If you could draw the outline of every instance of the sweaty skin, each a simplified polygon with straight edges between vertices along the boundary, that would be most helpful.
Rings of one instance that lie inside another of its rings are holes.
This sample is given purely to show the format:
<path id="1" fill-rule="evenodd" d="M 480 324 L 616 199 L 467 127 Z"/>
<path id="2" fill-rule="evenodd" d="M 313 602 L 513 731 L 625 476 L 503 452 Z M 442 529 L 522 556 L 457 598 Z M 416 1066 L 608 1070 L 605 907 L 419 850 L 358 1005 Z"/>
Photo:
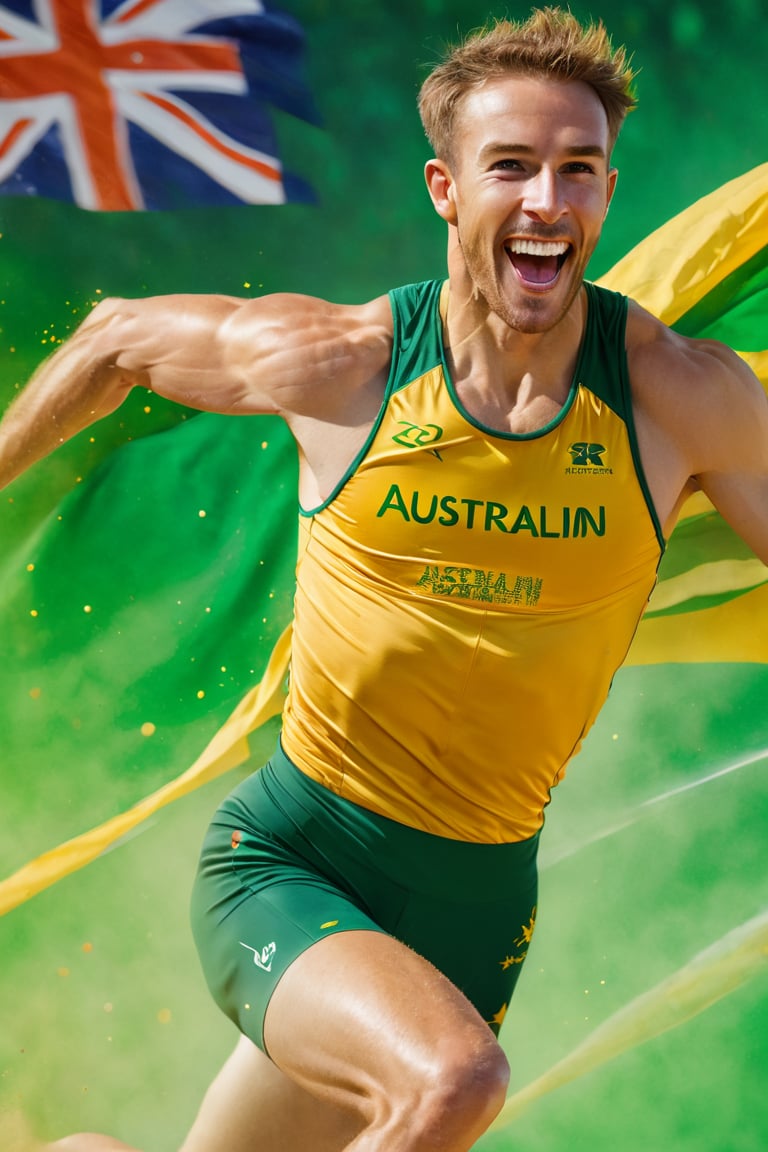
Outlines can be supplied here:
<path id="1" fill-rule="evenodd" d="M 381 933 L 357 931 L 325 938 L 303 953 L 283 976 L 266 1014 L 265 1035 L 272 1062 L 244 1039 L 210 1090 L 181 1152 L 252 1152 L 256 1146 L 354 1152 L 468 1152 L 503 1104 L 508 1076 L 507 1061 L 486 1025 L 457 989 L 421 957 Z M 436 210 L 447 225 L 450 302 L 444 328 L 450 369 L 464 409 L 491 429 L 516 433 L 540 430 L 562 410 L 586 321 L 583 273 L 596 244 L 617 180 L 609 161 L 607 122 L 598 98 L 586 85 L 512 75 L 488 82 L 463 99 L 452 165 L 441 158 L 428 162 L 425 179 Z M 144 300 L 106 300 L 36 374 L 0 426 L 0 482 L 5 484 L 68 438 L 119 407 L 131 387 L 149 388 L 181 404 L 228 414 L 273 413 L 285 419 L 299 446 L 301 504 L 312 508 L 327 498 L 364 443 L 381 405 L 394 335 L 387 296 L 354 307 L 286 294 L 257 300 L 177 295 Z M 719 343 L 685 340 L 632 303 L 627 328 L 627 348 L 641 460 L 658 518 L 668 536 L 684 498 L 700 488 L 763 562 L 768 563 L 768 399 L 746 364 Z M 68 1138 L 56 1152 L 108 1152 L 122 1145 L 94 1135 Z"/>

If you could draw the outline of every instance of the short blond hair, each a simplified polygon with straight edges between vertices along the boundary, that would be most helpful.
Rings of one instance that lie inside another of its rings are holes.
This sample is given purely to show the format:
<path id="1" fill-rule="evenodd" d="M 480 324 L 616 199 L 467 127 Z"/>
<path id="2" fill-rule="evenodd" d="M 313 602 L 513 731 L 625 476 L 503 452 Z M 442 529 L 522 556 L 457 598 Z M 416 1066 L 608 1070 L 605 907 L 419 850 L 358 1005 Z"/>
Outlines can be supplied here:
<path id="1" fill-rule="evenodd" d="M 421 87 L 418 104 L 424 130 L 437 157 L 450 163 L 457 112 L 466 94 L 489 80 L 512 74 L 562 81 L 580 81 L 592 87 L 604 107 L 608 122 L 609 150 L 613 148 L 627 112 L 635 107 L 634 76 L 624 47 L 614 50 L 602 21 L 583 25 L 568 11 L 555 7 L 537 8 L 526 22 L 501 20 L 472 32 L 465 40 L 450 50 L 442 62 L 435 67 Z"/>

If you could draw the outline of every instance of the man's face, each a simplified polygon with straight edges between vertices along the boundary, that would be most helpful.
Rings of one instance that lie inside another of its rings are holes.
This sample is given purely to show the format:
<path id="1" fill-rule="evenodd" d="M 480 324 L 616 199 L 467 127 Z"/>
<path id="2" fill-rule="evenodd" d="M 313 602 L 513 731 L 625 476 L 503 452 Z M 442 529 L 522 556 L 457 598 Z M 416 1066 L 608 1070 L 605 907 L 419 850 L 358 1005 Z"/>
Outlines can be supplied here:
<path id="1" fill-rule="evenodd" d="M 549 330 L 565 315 L 579 292 L 586 267 L 597 242 L 615 183 L 616 172 L 608 166 L 608 131 L 605 111 L 593 89 L 580 82 L 556 82 L 512 75 L 491 81 L 468 94 L 458 111 L 451 166 L 432 161 L 442 172 L 442 201 L 427 173 L 437 211 L 457 228 L 461 253 L 475 291 L 484 297 L 490 309 L 515 330 L 533 333 Z"/>

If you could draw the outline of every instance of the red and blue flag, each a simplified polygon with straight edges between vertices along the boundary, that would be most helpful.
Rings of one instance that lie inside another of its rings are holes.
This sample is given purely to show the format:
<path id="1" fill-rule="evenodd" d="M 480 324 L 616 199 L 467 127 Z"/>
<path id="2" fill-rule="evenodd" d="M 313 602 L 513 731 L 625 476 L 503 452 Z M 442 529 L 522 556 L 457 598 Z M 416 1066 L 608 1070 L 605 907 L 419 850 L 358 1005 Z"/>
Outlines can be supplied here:
<path id="1" fill-rule="evenodd" d="M 270 204 L 313 199 L 310 187 L 284 170 L 279 157 L 272 112 L 276 108 L 315 124 L 319 117 L 303 75 L 303 32 L 294 18 L 257 0 L 9 0 L 0 6 L 0 194 L 40 196 L 73 201 L 83 208 L 98 210 L 172 209 L 199 205 Z"/>

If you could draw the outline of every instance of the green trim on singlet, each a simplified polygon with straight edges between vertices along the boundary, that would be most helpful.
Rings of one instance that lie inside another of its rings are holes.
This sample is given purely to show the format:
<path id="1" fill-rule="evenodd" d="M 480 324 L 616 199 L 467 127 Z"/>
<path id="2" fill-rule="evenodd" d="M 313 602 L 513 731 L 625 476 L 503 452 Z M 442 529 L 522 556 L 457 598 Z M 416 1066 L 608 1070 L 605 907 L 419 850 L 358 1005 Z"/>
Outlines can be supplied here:
<path id="1" fill-rule="evenodd" d="M 433 280 L 406 285 L 389 292 L 394 322 L 394 334 L 392 363 L 387 389 L 387 399 L 394 393 L 420 377 L 438 365 L 443 365 L 447 379 L 441 318 L 439 306 L 444 280 Z"/>
<path id="2" fill-rule="evenodd" d="M 654 505 L 641 459 L 633 410 L 626 344 L 626 331 L 628 298 L 622 295 L 586 282 L 589 304 L 589 314 L 593 316 L 593 324 L 588 324 L 584 340 L 585 357 L 590 356 L 590 363 L 600 367 L 595 379 L 590 375 L 588 388 L 601 399 L 624 421 L 627 431 L 635 472 L 652 521 L 662 554 L 666 548 L 666 540 Z"/>
<path id="3" fill-rule="evenodd" d="M 617 414 L 626 426 L 635 472 L 649 512 L 662 553 L 667 544 L 653 503 L 641 460 L 633 414 L 625 338 L 628 301 L 624 295 L 584 282 L 588 300 L 587 320 L 568 397 L 556 417 L 541 428 L 529 433 L 508 433 L 486 426 L 466 411 L 456 392 L 446 358 L 439 304 L 445 281 L 436 279 L 402 286 L 389 291 L 393 320 L 393 344 L 390 370 L 381 406 L 368 436 L 346 471 L 325 501 L 309 510 L 299 505 L 299 515 L 309 519 L 330 505 L 354 474 L 368 452 L 382 422 L 391 396 L 437 366 L 441 367 L 451 400 L 464 419 L 485 434 L 507 441 L 535 440 L 546 435 L 565 419 L 574 402 L 579 386 L 583 385 Z"/>
<path id="4" fill-rule="evenodd" d="M 635 472 L 663 554 L 666 544 L 641 461 L 632 405 L 625 339 L 628 299 L 623 295 L 585 281 L 588 304 L 586 324 L 569 393 L 562 408 L 550 422 L 531 433 L 509 433 L 487 426 L 467 412 L 458 397 L 446 359 L 439 302 L 444 281 L 437 280 L 404 286 L 390 292 L 395 323 L 395 339 L 391 369 L 384 406 L 390 395 L 440 364 L 451 399 L 463 418 L 486 434 L 507 441 L 527 441 L 544 437 L 564 420 L 572 407 L 580 384 L 585 387 L 608 406 L 625 423 Z"/>
<path id="5" fill-rule="evenodd" d="M 379 412 L 363 445 L 335 487 L 323 502 L 307 510 L 299 504 L 299 515 L 310 519 L 331 504 L 354 474 L 368 453 L 386 412 L 389 400 L 394 392 L 440 363 L 443 357 L 442 325 L 439 312 L 439 300 L 444 280 L 432 280 L 402 286 L 389 292 L 393 321 L 393 347 L 389 374 Z"/>

